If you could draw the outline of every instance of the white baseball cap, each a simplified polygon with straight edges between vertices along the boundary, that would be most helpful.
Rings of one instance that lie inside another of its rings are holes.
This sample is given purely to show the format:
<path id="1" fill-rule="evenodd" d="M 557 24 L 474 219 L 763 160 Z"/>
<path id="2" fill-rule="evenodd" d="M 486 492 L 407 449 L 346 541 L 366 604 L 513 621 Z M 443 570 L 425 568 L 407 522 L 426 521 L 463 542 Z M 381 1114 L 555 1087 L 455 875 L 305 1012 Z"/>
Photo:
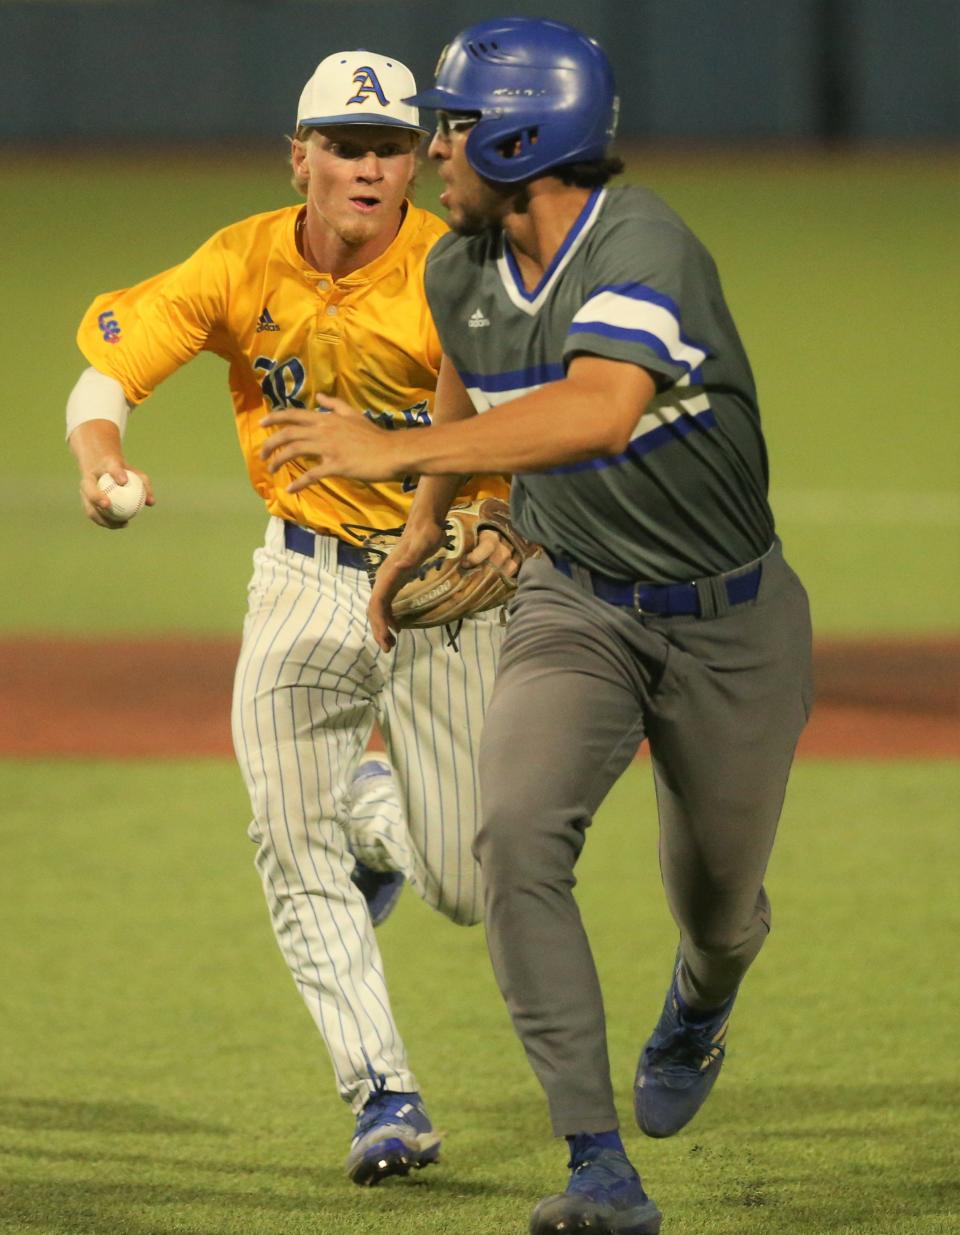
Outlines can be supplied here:
<path id="1" fill-rule="evenodd" d="M 415 81 L 410 70 L 399 61 L 362 49 L 334 53 L 321 61 L 301 93 L 297 114 L 297 126 L 322 126 L 355 123 L 396 127 L 425 133 L 429 131 L 420 125 L 418 108 L 401 100 L 417 92 Z"/>

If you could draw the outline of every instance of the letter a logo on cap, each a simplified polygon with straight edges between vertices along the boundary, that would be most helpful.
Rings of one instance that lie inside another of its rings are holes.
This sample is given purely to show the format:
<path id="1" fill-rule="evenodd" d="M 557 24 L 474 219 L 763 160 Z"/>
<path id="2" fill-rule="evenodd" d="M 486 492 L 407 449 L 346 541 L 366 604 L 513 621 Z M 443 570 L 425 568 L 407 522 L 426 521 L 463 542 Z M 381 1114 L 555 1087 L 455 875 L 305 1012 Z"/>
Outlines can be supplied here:
<path id="1" fill-rule="evenodd" d="M 357 87 L 357 93 L 346 101 L 346 105 L 355 104 L 363 104 L 371 94 L 375 94 L 381 106 L 388 106 L 388 101 L 383 91 L 373 68 L 369 66 L 364 66 L 356 69 L 353 75 L 353 80 Z"/>

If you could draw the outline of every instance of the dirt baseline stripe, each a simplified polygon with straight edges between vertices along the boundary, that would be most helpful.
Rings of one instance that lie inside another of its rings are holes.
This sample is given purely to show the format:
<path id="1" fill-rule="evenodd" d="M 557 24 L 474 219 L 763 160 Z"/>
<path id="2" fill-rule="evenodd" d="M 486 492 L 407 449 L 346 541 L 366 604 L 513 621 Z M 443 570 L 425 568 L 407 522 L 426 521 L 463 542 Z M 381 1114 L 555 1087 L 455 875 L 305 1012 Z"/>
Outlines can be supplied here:
<path id="1" fill-rule="evenodd" d="M 0 639 L 0 756 L 17 758 L 84 757 L 120 758 L 232 757 L 229 717 L 233 669 L 239 646 L 236 639 L 198 637 L 90 639 L 30 635 Z M 955 759 L 960 757 L 960 636 L 907 639 L 828 640 L 816 648 L 817 705 L 799 750 L 800 757 L 879 759 Z"/>

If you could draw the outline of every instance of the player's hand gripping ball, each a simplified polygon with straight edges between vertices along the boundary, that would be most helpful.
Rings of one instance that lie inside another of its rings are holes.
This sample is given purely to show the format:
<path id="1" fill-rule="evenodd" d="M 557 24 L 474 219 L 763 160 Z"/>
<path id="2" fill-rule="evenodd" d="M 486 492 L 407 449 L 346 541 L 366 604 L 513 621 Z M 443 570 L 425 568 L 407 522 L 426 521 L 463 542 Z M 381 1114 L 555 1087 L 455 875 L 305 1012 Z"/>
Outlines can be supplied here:
<path id="1" fill-rule="evenodd" d="M 120 486 L 108 473 L 98 478 L 99 488 L 110 498 L 110 506 L 102 511 L 104 517 L 115 523 L 125 523 L 138 514 L 145 504 L 146 494 L 144 483 L 136 473 L 127 471 L 128 480 L 126 484 Z"/>

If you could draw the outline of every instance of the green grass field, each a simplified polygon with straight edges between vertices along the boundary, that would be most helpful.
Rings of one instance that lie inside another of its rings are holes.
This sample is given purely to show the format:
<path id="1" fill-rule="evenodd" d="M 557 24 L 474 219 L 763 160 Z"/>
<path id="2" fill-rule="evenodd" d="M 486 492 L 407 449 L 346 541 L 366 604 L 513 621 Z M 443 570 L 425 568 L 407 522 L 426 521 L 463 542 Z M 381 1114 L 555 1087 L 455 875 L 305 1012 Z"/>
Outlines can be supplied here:
<path id="1" fill-rule="evenodd" d="M 5 1046 L 0 1067 L 0 1232 L 44 1235 L 522 1235 L 531 1205 L 564 1182 L 565 1147 L 550 1138 L 542 1098 L 516 1042 L 489 972 L 481 929 L 454 928 L 407 894 L 380 936 L 399 1020 L 435 1121 L 448 1132 L 443 1165 L 368 1192 L 351 1187 L 340 1172 L 353 1121 L 334 1096 L 325 1053 L 276 953 L 244 831 L 247 810 L 238 774 L 226 763 L 119 764 L 0 765 L 6 809 L 1 842 L 20 859 L 3 865 L 0 909 L 8 962 L 1 990 Z M 657 875 L 652 795 L 646 766 L 630 770 L 603 806 L 581 863 L 579 895 L 605 985 L 615 1081 L 628 1144 L 674 1235 L 948 1235 L 960 1222 L 954 1115 L 960 1094 L 955 1063 L 957 830 L 954 810 L 960 775 L 951 765 L 806 764 L 797 768 L 769 880 L 776 927 L 740 998 L 724 1076 L 696 1124 L 669 1142 L 648 1142 L 632 1129 L 629 1090 L 636 1053 L 658 1011 L 674 942 Z"/>
<path id="2" fill-rule="evenodd" d="M 957 492 L 960 427 L 940 368 L 960 332 L 960 298 L 953 273 L 960 265 L 956 212 L 960 162 L 954 155 L 871 159 L 644 155 L 635 153 L 630 174 L 651 184 L 680 210 L 713 250 L 756 372 L 771 453 L 773 498 L 789 557 L 808 583 L 819 632 L 953 630 L 960 619 L 960 499 Z M 275 153 L 179 156 L 148 152 L 123 160 L 59 151 L 54 175 L 45 161 L 11 157 L 0 182 L 0 210 L 13 243 L 5 260 L 6 309 L 0 327 L 10 398 L 0 470 L 0 499 L 8 531 L 0 547 L 2 578 L 19 580 L 0 610 L 0 631 L 108 629 L 236 631 L 241 617 L 250 553 L 262 536 L 262 506 L 248 488 L 233 430 L 222 362 L 205 355 L 173 378 L 136 415 L 126 440 L 131 461 L 153 474 L 160 502 L 120 536 L 106 536 L 79 516 L 72 460 L 63 444 L 63 406 L 83 361 L 73 342 L 77 320 L 96 291 L 125 286 L 180 260 L 225 222 L 292 201 L 279 143 Z M 422 202 L 435 201 L 432 173 L 422 174 Z"/>

